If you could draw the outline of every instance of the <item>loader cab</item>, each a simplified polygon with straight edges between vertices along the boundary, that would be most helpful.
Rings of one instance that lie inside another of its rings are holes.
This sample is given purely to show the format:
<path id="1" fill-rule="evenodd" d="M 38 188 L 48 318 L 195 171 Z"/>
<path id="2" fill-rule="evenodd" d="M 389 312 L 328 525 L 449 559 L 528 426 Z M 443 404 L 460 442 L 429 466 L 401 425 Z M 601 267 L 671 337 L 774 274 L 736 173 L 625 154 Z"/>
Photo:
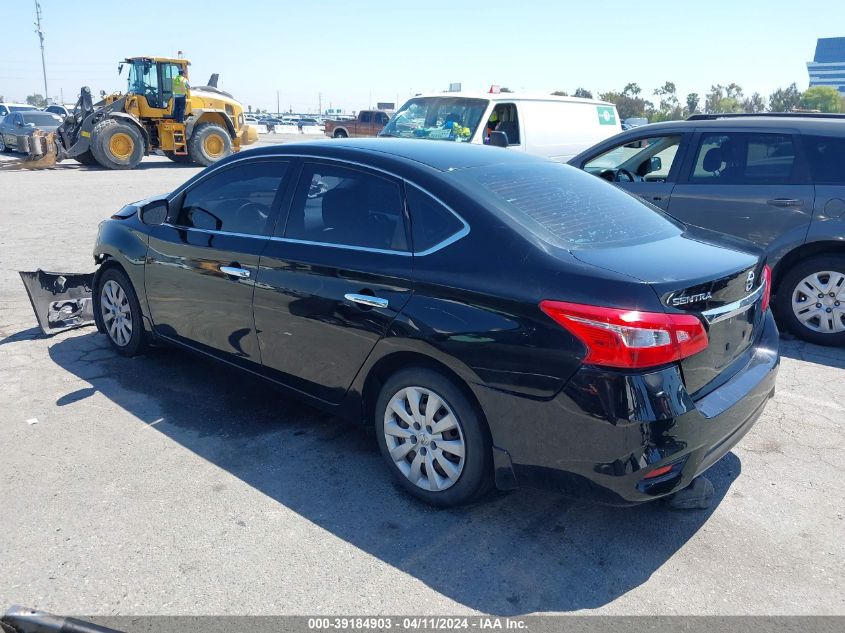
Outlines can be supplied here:
<path id="1" fill-rule="evenodd" d="M 173 85 L 173 80 L 183 68 L 187 72 L 188 60 L 178 59 L 133 58 L 125 60 L 124 64 L 129 65 L 128 86 L 127 93 L 136 95 L 145 99 L 139 99 L 140 117 L 155 117 L 162 116 L 162 110 L 168 110 L 172 107 Z"/>

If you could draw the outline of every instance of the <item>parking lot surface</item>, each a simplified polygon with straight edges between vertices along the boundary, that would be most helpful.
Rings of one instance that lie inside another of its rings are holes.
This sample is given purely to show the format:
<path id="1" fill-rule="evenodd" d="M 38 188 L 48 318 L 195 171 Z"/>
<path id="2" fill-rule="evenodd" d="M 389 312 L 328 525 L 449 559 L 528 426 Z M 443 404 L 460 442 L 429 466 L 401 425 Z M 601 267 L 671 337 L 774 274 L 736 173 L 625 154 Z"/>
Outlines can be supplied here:
<path id="1" fill-rule="evenodd" d="M 845 467 L 845 352 L 783 339 L 778 393 L 749 435 L 710 471 L 717 497 L 709 511 L 674 512 L 659 504 L 624 509 L 574 503 L 550 493 L 522 489 L 461 510 L 436 511 L 410 499 L 391 484 L 372 436 L 283 395 L 265 383 L 182 351 L 159 347 L 134 360 L 117 356 L 93 327 L 46 338 L 39 332 L 18 270 L 93 271 L 91 253 L 98 222 L 126 203 L 173 188 L 199 170 L 154 157 L 128 173 L 83 168 L 71 160 L 50 171 L 0 173 L 0 523 L 0 605 L 21 604 L 63 614 L 419 614 L 577 612 L 620 614 L 845 614 Z"/>

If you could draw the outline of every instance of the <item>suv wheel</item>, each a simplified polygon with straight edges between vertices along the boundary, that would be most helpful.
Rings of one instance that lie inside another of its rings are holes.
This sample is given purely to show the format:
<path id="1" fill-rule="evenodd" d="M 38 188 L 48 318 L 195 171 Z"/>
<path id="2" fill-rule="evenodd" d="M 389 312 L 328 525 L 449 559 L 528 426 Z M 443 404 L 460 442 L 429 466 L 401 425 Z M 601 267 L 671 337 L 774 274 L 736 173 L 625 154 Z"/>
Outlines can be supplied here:
<path id="1" fill-rule="evenodd" d="M 400 485 L 414 496 L 430 504 L 444 507 L 461 505 L 470 502 L 488 490 L 492 483 L 492 451 L 482 419 L 463 393 L 454 383 L 438 372 L 422 368 L 410 368 L 397 373 L 384 384 L 376 404 L 375 427 L 381 453 Z"/>
<path id="2" fill-rule="evenodd" d="M 786 274 L 779 286 L 777 296 L 778 312 L 785 325 L 798 337 L 811 342 L 824 345 L 845 345 L 845 255 L 824 255 L 809 258 L 797 264 Z"/>

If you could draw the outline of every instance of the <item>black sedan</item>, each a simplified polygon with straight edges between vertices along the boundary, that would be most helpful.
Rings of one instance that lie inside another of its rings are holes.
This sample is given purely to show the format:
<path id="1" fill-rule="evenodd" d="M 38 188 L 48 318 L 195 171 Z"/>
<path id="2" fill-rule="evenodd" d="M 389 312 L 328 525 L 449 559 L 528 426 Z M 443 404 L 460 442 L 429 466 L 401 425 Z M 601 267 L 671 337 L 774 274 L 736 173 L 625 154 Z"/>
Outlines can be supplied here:
<path id="1" fill-rule="evenodd" d="M 18 137 L 31 135 L 37 129 L 46 132 L 54 132 L 62 123 L 61 117 L 44 111 L 33 110 L 13 112 L 0 119 L 0 152 L 11 150 L 23 151 L 18 146 Z"/>
<path id="2" fill-rule="evenodd" d="M 95 249 L 94 310 L 98 327 L 121 355 L 135 355 L 152 339 L 169 342 L 237 366 L 358 424 L 373 425 L 387 466 L 408 492 L 434 505 L 467 503 L 492 487 L 542 486 L 615 504 L 642 503 L 680 490 L 729 451 L 751 427 L 773 393 L 778 363 L 777 330 L 768 308 L 769 272 L 761 256 L 746 242 L 689 229 L 611 185 L 570 167 L 496 148 L 382 139 L 290 144 L 247 151 L 214 164 L 170 194 L 129 205 L 101 224 Z"/>

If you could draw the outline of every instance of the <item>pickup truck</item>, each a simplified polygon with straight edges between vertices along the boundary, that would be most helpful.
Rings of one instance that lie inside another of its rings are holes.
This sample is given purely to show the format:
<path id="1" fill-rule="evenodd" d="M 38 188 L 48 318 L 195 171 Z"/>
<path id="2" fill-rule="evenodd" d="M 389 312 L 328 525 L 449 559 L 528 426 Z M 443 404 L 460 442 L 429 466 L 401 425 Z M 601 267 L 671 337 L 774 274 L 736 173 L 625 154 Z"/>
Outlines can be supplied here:
<path id="1" fill-rule="evenodd" d="M 330 137 L 335 138 L 376 137 L 388 122 L 389 116 L 386 112 L 378 110 L 364 110 L 359 112 L 356 119 L 346 120 L 325 120 L 325 134 Z"/>

